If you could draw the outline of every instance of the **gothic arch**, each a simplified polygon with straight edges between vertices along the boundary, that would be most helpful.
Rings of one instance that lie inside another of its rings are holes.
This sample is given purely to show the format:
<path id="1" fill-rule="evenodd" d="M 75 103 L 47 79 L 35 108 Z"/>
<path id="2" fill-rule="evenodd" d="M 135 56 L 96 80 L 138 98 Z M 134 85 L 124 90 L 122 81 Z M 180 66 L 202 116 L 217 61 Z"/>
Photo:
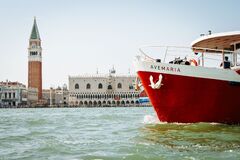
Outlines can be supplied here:
<path id="1" fill-rule="evenodd" d="M 117 88 L 120 89 L 122 88 L 122 84 L 120 83 L 118 83 Z"/>
<path id="2" fill-rule="evenodd" d="M 133 90 L 134 89 L 133 85 L 130 84 L 129 86 L 129 90 Z"/>
<path id="3" fill-rule="evenodd" d="M 75 101 L 75 105 L 78 105 L 78 101 Z"/>
<path id="4" fill-rule="evenodd" d="M 89 103 L 89 106 L 92 106 L 93 102 L 92 104 L 92 101 L 89 101 L 88 105 Z"/>
<path id="5" fill-rule="evenodd" d="M 86 86 L 86 89 L 91 89 L 91 86 L 89 82 Z"/>
<path id="6" fill-rule="evenodd" d="M 98 89 L 102 89 L 103 87 L 102 83 L 99 83 L 98 85 Z"/>
<path id="7" fill-rule="evenodd" d="M 120 101 L 117 101 L 117 105 L 120 105 Z"/>
<path id="8" fill-rule="evenodd" d="M 79 84 L 77 82 L 75 85 L 75 89 L 79 89 Z"/>
<path id="9" fill-rule="evenodd" d="M 112 89 L 112 85 L 108 85 L 108 88 L 109 90 Z"/>

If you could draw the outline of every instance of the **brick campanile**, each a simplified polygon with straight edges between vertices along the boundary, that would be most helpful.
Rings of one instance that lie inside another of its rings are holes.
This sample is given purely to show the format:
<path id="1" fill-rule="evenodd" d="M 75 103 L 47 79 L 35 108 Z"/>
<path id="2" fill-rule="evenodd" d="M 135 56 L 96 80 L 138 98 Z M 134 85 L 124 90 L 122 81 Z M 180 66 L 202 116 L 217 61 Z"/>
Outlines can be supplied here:
<path id="1" fill-rule="evenodd" d="M 42 54 L 41 41 L 36 21 L 36 19 L 34 16 L 34 23 L 32 29 L 32 30 L 29 41 L 28 54 L 28 88 L 34 88 L 38 89 L 38 101 L 42 99 Z"/>

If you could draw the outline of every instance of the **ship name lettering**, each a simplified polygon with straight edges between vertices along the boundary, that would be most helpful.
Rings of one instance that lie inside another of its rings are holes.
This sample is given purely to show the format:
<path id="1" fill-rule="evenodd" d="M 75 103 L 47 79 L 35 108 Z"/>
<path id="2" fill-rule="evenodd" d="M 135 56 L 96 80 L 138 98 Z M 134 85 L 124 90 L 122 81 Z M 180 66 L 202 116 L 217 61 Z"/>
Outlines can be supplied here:
<path id="1" fill-rule="evenodd" d="M 177 72 L 181 72 L 180 69 L 181 68 L 169 67 L 155 65 L 151 65 L 150 68 L 153 69 L 163 71 Z"/>

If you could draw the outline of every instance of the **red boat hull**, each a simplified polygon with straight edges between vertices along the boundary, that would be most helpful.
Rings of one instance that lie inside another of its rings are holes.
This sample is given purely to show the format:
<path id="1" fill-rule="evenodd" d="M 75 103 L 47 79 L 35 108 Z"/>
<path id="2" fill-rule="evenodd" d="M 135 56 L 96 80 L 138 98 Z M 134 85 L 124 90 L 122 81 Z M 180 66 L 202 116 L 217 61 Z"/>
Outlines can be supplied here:
<path id="1" fill-rule="evenodd" d="M 155 110 L 160 121 L 171 122 L 185 123 L 204 122 L 212 122 L 234 124 L 240 124 L 240 84 L 224 80 L 220 80 L 187 76 L 155 72 L 145 71 L 138 71 L 138 75 L 151 102 Z M 162 85 L 160 89 L 154 89 L 150 86 L 149 77 L 152 76 L 154 80 L 158 80 L 159 74 L 162 74 L 163 78 L 162 81 Z"/>

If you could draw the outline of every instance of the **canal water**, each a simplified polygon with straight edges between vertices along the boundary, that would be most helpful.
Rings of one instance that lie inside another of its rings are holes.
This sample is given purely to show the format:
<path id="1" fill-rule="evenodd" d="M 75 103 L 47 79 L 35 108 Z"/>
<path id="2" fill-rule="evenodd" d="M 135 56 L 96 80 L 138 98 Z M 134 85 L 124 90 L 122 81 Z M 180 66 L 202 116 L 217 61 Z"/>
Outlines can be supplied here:
<path id="1" fill-rule="evenodd" d="M 218 159 L 240 159 L 240 126 L 232 125 L 202 123 L 194 124 L 174 124 L 162 123 L 157 121 L 153 110 L 151 107 L 140 108 L 136 107 L 130 108 L 58 108 L 36 109 L 0 109 L 0 159 L 42 159 L 59 160 L 64 159 L 68 160 L 89 159 L 114 159 L 112 160 L 123 159 L 137 160 L 144 159 Z"/>

